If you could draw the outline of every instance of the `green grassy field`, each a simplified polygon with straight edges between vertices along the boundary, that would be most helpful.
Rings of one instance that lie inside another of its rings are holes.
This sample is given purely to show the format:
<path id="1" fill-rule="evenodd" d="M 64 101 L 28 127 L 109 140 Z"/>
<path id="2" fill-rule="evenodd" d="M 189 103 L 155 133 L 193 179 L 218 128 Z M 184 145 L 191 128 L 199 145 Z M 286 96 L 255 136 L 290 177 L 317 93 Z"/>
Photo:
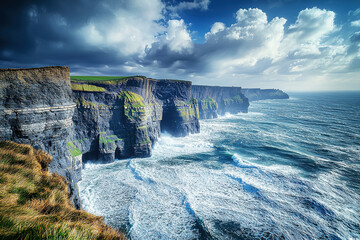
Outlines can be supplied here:
<path id="1" fill-rule="evenodd" d="M 76 82 L 87 82 L 100 83 L 111 84 L 115 84 L 119 82 L 127 79 L 133 77 L 137 77 L 135 76 L 71 76 L 71 81 Z"/>
<path id="2" fill-rule="evenodd" d="M 72 90 L 84 91 L 101 92 L 105 92 L 106 90 L 105 88 L 99 87 L 93 85 L 85 84 L 76 84 L 72 83 L 71 86 Z"/>

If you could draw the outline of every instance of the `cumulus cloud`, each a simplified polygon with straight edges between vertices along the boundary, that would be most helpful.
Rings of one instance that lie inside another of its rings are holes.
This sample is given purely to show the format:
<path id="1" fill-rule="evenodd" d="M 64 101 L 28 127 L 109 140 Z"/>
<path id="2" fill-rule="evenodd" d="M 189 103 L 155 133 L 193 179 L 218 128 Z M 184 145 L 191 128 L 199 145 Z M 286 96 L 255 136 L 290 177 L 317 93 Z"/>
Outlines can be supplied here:
<path id="1" fill-rule="evenodd" d="M 225 24 L 221 22 L 215 22 L 212 26 L 210 32 L 206 33 L 205 38 L 208 39 L 206 38 L 210 37 L 211 34 L 216 34 L 216 33 L 224 30 L 225 28 Z"/>
<path id="2" fill-rule="evenodd" d="M 342 38 L 338 36 L 329 37 L 338 30 L 334 25 L 335 13 L 327 10 L 315 8 L 301 10 L 295 23 L 289 26 L 289 30 L 285 35 L 284 39 L 281 44 L 281 48 L 283 49 L 283 56 L 280 62 L 283 66 L 280 73 L 295 73 L 306 74 L 310 73 L 315 74 L 332 73 L 344 71 L 351 60 L 347 55 L 347 48 Z"/>
<path id="3" fill-rule="evenodd" d="M 154 67 L 168 68 L 172 67 L 180 69 L 181 68 L 186 68 L 182 61 L 193 57 L 194 44 L 192 40 L 189 32 L 186 25 L 182 19 L 180 20 L 169 20 L 168 25 L 164 34 L 159 37 L 157 41 L 148 46 L 145 51 L 146 55 L 143 61 L 143 63 L 147 65 L 151 65 Z"/>
<path id="4" fill-rule="evenodd" d="M 265 13 L 261 10 L 256 8 L 250 8 L 248 9 L 239 9 L 236 14 L 236 18 L 238 23 L 241 25 L 249 25 L 266 24 L 267 22 L 267 17 Z"/>
<path id="5" fill-rule="evenodd" d="M 168 45 L 171 51 L 179 53 L 186 51 L 188 51 L 192 49 L 193 45 L 190 35 L 185 24 L 183 20 L 179 20 L 169 20 L 168 23 L 168 27 L 164 38 L 162 38 L 162 44 L 164 45 Z"/>
<path id="6" fill-rule="evenodd" d="M 114 5 L 106 2 L 100 4 L 101 8 L 110 14 L 111 18 L 100 18 L 96 15 L 88 19 L 89 23 L 80 28 L 79 35 L 78 37 L 91 44 L 92 46 L 97 47 L 117 49 L 117 52 L 126 56 L 133 54 L 141 53 L 145 47 L 155 41 L 155 36 L 164 30 L 164 28 L 156 22 L 164 17 L 162 15 L 163 3 L 159 0 L 150 0 L 146 1 L 136 0 L 119 2 L 123 2 L 120 7 L 114 8 Z"/>
<path id="7" fill-rule="evenodd" d="M 259 60 L 268 59 L 273 59 L 277 57 L 279 44 L 283 37 L 284 27 L 286 20 L 283 18 L 275 18 L 268 22 L 266 14 L 261 9 L 248 9 L 239 9 L 236 15 L 237 22 L 226 28 L 224 27 L 218 28 L 214 31 L 214 25 L 210 32 L 206 34 L 207 41 L 202 47 L 202 59 L 211 59 L 210 66 L 206 69 L 218 69 L 214 66 L 220 66 L 225 72 L 230 71 L 234 72 L 247 71 L 258 63 Z"/>
<path id="8" fill-rule="evenodd" d="M 299 41 L 304 42 L 315 42 L 322 38 L 325 35 L 331 32 L 334 28 L 334 22 L 335 14 L 333 11 L 329 11 L 324 9 L 320 9 L 316 7 L 313 8 L 302 10 L 299 14 L 295 23 L 289 27 L 289 34 L 293 34 Z"/>
<path id="9" fill-rule="evenodd" d="M 219 78 L 233 76 L 240 74 L 258 74 L 262 75 L 277 74 L 294 74 L 306 71 L 321 71 L 325 68 L 329 71 L 338 71 L 345 68 L 349 61 L 345 56 L 347 50 L 342 41 L 337 38 L 330 41 L 327 37 L 336 30 L 334 23 L 335 12 L 314 8 L 302 10 L 299 14 L 295 23 L 290 24 L 289 28 L 285 29 L 286 19 L 276 17 L 268 21 L 267 14 L 258 8 L 239 9 L 236 14 L 236 22 L 227 27 L 224 23 L 218 22 L 214 23 L 209 31 L 205 35 L 206 42 L 202 44 L 192 43 L 188 30 L 182 20 L 176 21 L 173 27 L 170 23 L 167 32 L 172 33 L 171 29 L 178 28 L 179 36 L 185 37 L 176 37 L 173 33 L 165 36 L 175 36 L 168 38 L 162 37 L 159 41 L 154 43 L 148 48 L 145 65 L 160 68 L 168 68 L 170 72 L 179 73 L 189 76 L 211 76 Z M 171 39 L 176 39 L 176 44 L 173 44 Z"/>
<path id="10" fill-rule="evenodd" d="M 325 46 L 322 40 L 330 33 L 335 30 L 334 22 L 335 12 L 319 9 L 315 7 L 314 8 L 302 10 L 299 14 L 295 23 L 289 26 L 289 29 L 283 42 L 282 41 L 282 46 L 284 50 L 283 53 L 284 54 L 291 58 L 313 58 L 321 55 L 321 49 L 324 49 Z"/>

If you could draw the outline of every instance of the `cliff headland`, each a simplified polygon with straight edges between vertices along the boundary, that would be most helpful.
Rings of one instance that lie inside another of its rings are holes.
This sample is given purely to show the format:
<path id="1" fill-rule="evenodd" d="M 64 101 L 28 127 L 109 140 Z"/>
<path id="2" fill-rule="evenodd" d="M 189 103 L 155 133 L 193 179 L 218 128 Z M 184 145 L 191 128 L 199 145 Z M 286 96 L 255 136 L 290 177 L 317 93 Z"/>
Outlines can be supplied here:
<path id="1" fill-rule="evenodd" d="M 243 87 L 242 92 L 249 100 L 250 101 L 254 101 L 270 99 L 289 99 L 289 98 L 288 94 L 287 94 L 281 90 L 277 89 L 269 89 L 251 88 L 244 88 Z"/>

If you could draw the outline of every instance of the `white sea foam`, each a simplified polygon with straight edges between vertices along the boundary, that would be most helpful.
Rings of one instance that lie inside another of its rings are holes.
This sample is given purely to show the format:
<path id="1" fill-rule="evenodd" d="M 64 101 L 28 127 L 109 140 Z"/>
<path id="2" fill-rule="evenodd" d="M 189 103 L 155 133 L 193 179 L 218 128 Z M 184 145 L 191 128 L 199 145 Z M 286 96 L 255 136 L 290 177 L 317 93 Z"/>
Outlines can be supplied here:
<path id="1" fill-rule="evenodd" d="M 153 158 L 164 157 L 171 157 L 180 156 L 186 154 L 191 154 L 205 152 L 212 151 L 213 145 L 205 139 L 208 137 L 205 129 L 204 133 L 198 134 L 192 134 L 186 137 L 179 138 L 175 138 L 168 134 L 162 134 L 158 141 L 155 145 L 153 151 Z"/>

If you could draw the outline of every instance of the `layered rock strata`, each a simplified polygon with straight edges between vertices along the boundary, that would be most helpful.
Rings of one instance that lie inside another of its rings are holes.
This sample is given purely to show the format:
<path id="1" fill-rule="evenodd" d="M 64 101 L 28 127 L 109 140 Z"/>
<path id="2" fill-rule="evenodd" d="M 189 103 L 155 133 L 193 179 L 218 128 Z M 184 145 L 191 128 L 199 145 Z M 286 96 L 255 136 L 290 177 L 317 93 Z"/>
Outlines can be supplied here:
<path id="1" fill-rule="evenodd" d="M 70 138 L 73 123 L 72 118 L 76 106 L 73 100 L 73 95 L 70 86 L 70 71 L 68 67 L 44 67 L 46 68 L 23 69 L 0 69 L 0 140 L 9 140 L 32 145 L 35 149 L 42 149 L 52 155 L 55 160 L 49 165 L 50 172 L 56 172 L 65 177 L 69 183 L 70 197 L 75 206 L 79 208 L 80 206 L 76 184 L 81 177 L 80 172 L 82 166 L 81 159 L 72 158 L 67 147 L 67 143 Z"/>
<path id="2" fill-rule="evenodd" d="M 249 102 L 242 92 L 241 87 L 229 87 L 209 86 L 205 86 L 193 85 L 192 90 L 194 98 L 198 100 L 199 104 L 200 116 L 201 119 L 215 118 L 219 115 L 223 115 L 227 112 L 233 114 L 241 112 L 247 113 L 248 111 Z"/>

